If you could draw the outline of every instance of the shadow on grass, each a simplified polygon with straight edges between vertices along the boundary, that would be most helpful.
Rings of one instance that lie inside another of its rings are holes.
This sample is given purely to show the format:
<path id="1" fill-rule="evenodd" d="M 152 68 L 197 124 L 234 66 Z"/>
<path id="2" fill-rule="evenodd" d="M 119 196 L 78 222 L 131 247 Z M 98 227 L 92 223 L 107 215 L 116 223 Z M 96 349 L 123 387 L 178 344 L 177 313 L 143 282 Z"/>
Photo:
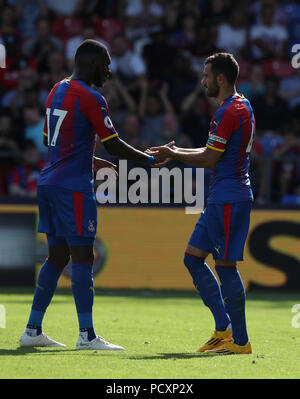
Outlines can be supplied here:
<path id="1" fill-rule="evenodd" d="M 145 356 L 138 356 L 130 357 L 127 359 L 132 360 L 180 360 L 191 359 L 206 358 L 208 359 L 216 356 L 218 357 L 229 356 L 231 355 L 224 355 L 209 353 L 158 353 L 157 355 Z"/>
<path id="2" fill-rule="evenodd" d="M 14 349 L 0 349 L 0 357 L 3 356 L 25 356 L 29 354 L 37 354 L 39 355 L 52 353 L 50 354 L 57 354 L 60 352 L 81 352 L 76 349 L 71 349 L 53 348 L 43 349 L 45 348 L 27 347 L 18 347 Z"/>
<path id="3" fill-rule="evenodd" d="M 79 350 L 74 347 L 72 348 L 67 348 L 47 347 L 49 348 L 43 347 L 20 347 L 20 346 L 13 349 L 0 349 L 0 359 L 2 355 L 3 356 L 15 356 L 38 355 L 57 355 L 60 353 L 64 354 L 64 355 L 68 353 L 77 354 L 80 356 L 85 355 L 101 355 L 102 357 L 106 355 L 118 354 L 122 353 L 126 353 L 124 352 L 105 350 L 97 350 L 91 349 L 93 350 L 85 349 Z"/>
<path id="4" fill-rule="evenodd" d="M 95 295 L 99 297 L 115 297 L 138 298 L 148 299 L 150 300 L 174 298 L 183 298 L 199 300 L 201 299 L 196 291 L 162 290 L 138 289 L 109 289 L 95 288 Z M 276 306 L 280 306 L 281 302 L 283 307 L 285 301 L 292 301 L 295 303 L 300 303 L 300 293 L 296 291 L 291 291 L 284 289 L 268 288 L 270 287 L 259 288 L 255 287 L 247 292 L 247 301 L 258 300 L 276 302 Z M 8 287 L 0 287 L 0 295 L 30 295 L 29 299 L 22 298 L 18 299 L 15 297 L 5 299 L 6 302 L 17 303 L 31 303 L 34 292 L 34 287 Z M 71 289 L 57 289 L 56 294 L 60 298 L 57 298 L 59 302 L 64 302 L 64 296 L 67 303 L 73 295 Z M 53 299 L 55 302 L 55 295 Z"/>
<path id="5" fill-rule="evenodd" d="M 49 348 L 27 347 L 18 347 L 13 349 L 0 349 L 0 356 L 14 356 L 39 355 L 50 355 L 48 354 L 56 355 L 60 353 L 77 353 L 81 355 L 83 353 L 87 354 L 88 353 L 92 355 L 98 354 L 105 355 L 117 352 L 113 351 L 100 351 L 92 350 L 86 351 L 78 350 L 74 348 L 66 349 L 68 348 Z M 189 359 L 206 358 L 210 358 L 216 356 L 220 356 L 219 354 L 197 353 L 198 352 L 186 353 L 181 352 L 177 353 L 158 353 L 155 355 L 139 355 L 126 357 L 130 360 L 180 360 Z M 126 351 L 122 353 L 126 355 Z"/>

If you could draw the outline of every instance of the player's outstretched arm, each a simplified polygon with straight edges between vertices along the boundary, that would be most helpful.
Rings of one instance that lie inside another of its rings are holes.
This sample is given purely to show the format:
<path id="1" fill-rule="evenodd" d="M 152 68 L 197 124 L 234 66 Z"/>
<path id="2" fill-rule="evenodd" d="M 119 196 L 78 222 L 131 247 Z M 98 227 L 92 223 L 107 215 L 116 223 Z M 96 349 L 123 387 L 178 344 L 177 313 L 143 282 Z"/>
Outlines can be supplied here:
<path id="1" fill-rule="evenodd" d="M 158 167 L 164 166 L 166 164 L 170 161 L 171 161 L 171 158 L 169 157 L 165 157 L 162 161 L 158 161 L 153 164 L 153 166 Z M 173 139 L 172 141 L 164 145 L 164 147 L 169 147 L 173 149 L 178 148 L 176 147 L 175 146 L 175 142 Z M 154 155 L 152 153 L 151 147 L 150 149 L 148 149 L 144 152 L 150 155 Z"/>
<path id="2" fill-rule="evenodd" d="M 175 146 L 175 141 L 172 141 L 168 143 L 164 145 L 164 146 L 172 148 L 174 150 L 179 151 L 185 153 L 197 153 L 204 147 L 196 148 L 183 148 Z M 152 147 L 148 150 L 145 151 L 148 153 L 149 153 L 156 147 Z"/>
<path id="3" fill-rule="evenodd" d="M 190 165 L 212 169 L 214 169 L 221 156 L 223 152 L 218 151 L 205 147 L 199 148 L 192 151 L 186 151 L 187 149 L 182 149 L 175 147 L 171 148 L 166 146 L 162 146 L 158 147 L 152 147 L 148 154 L 155 156 L 159 156 L 172 159 L 177 160 Z"/>
<path id="4" fill-rule="evenodd" d="M 153 155 L 152 154 L 147 154 L 133 147 L 118 137 L 118 136 L 106 141 L 102 144 L 106 147 L 105 148 L 109 154 L 120 159 L 125 159 L 136 162 L 150 165 L 162 162 L 166 157 L 162 154 L 157 153 Z M 152 160 L 152 155 L 154 158 Z"/>

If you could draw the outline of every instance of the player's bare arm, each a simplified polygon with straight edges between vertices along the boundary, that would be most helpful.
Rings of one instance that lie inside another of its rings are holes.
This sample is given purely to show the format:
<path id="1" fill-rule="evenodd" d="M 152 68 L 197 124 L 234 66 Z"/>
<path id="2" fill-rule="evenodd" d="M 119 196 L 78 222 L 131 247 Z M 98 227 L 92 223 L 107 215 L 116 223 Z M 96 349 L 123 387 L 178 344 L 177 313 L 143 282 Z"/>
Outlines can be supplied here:
<path id="1" fill-rule="evenodd" d="M 186 151 L 189 149 L 172 148 L 164 146 L 159 147 L 152 147 L 149 153 L 150 154 L 157 157 L 158 156 L 168 158 L 175 160 L 194 166 L 212 169 L 214 169 L 217 163 L 222 156 L 222 152 L 218 151 L 205 147 L 194 149 L 196 150 Z"/>
<path id="2" fill-rule="evenodd" d="M 155 157 L 154 163 L 156 164 L 162 162 L 166 158 L 164 154 L 156 153 L 154 155 L 145 153 L 133 147 L 121 139 L 117 136 L 103 143 L 107 152 L 111 155 L 121 159 L 127 159 L 135 162 L 147 164 L 149 159 L 149 155 L 151 155 Z"/>
<path id="3" fill-rule="evenodd" d="M 171 158 L 169 157 L 165 157 L 161 162 L 157 162 L 157 160 L 154 165 L 153 163 L 153 166 L 158 167 L 164 166 L 166 164 L 170 161 L 171 161 Z M 175 142 L 173 139 L 172 141 L 164 145 L 164 147 L 169 147 L 173 149 L 178 148 L 176 147 L 175 146 Z M 152 149 L 150 148 L 145 151 L 148 155 L 152 155 Z"/>

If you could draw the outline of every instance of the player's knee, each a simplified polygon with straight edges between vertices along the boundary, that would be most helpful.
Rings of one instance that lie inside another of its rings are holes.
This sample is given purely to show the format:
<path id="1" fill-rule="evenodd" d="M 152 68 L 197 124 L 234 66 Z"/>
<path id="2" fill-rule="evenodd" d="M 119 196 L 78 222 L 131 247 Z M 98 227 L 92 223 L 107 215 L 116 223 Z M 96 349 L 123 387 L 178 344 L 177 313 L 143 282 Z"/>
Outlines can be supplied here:
<path id="1" fill-rule="evenodd" d="M 192 264 L 196 263 L 201 264 L 205 262 L 205 259 L 208 254 L 200 249 L 196 248 L 195 249 L 188 246 L 184 254 L 183 261 L 183 262 L 187 268 L 189 266 Z"/>
<path id="2" fill-rule="evenodd" d="M 202 265 L 205 261 L 206 257 L 208 256 L 208 252 L 207 252 L 196 247 L 192 245 L 188 244 L 186 248 L 183 261 L 188 270 L 190 266 L 195 264 Z"/>
<path id="3" fill-rule="evenodd" d="M 213 259 L 215 260 L 215 267 L 222 266 L 228 267 L 234 269 L 232 268 L 237 268 L 237 261 L 230 261 L 217 259 Z"/>
<path id="4" fill-rule="evenodd" d="M 94 262 L 94 254 L 92 250 L 91 252 L 84 257 L 86 260 L 86 262 L 92 265 Z"/>
<path id="5" fill-rule="evenodd" d="M 49 247 L 49 254 L 48 259 L 49 263 L 50 263 L 62 269 L 69 263 L 70 259 L 70 253 L 68 247 L 64 248 L 65 247 Z"/>
<path id="6" fill-rule="evenodd" d="M 199 272 L 204 263 L 205 259 L 204 258 L 192 255 L 186 252 L 185 252 L 184 256 L 183 261 L 184 264 L 191 274 L 196 271 L 197 272 Z"/>
<path id="7" fill-rule="evenodd" d="M 92 265 L 94 261 L 94 255 L 93 255 L 89 254 L 91 255 L 81 256 L 72 256 L 72 262 L 73 264 L 77 263 L 81 263 L 88 264 Z"/>
<path id="8" fill-rule="evenodd" d="M 83 246 L 79 247 L 71 247 L 72 264 L 73 263 L 84 263 L 93 264 L 94 260 L 94 256 L 93 247 L 91 246 Z"/>
<path id="9" fill-rule="evenodd" d="M 70 258 L 70 256 L 68 256 L 64 258 L 54 258 L 49 256 L 48 259 L 49 263 L 56 266 L 61 269 L 65 268 L 69 262 Z"/>

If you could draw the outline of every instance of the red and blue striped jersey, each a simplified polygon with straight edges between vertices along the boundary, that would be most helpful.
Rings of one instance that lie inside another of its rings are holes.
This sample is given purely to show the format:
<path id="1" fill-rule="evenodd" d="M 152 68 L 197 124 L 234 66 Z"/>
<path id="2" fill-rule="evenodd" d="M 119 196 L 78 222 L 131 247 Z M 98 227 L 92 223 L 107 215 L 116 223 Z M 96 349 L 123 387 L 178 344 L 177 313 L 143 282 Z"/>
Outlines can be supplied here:
<path id="1" fill-rule="evenodd" d="M 46 104 L 46 112 L 44 130 L 43 134 L 48 137 L 48 162 L 45 168 L 41 172 L 38 185 L 53 185 L 58 186 L 76 191 L 89 191 L 93 190 L 93 158 L 96 140 L 96 134 L 98 134 L 102 142 L 110 139 L 118 135 L 112 124 L 109 114 L 108 106 L 104 97 L 98 92 L 92 89 L 82 80 L 65 79 L 54 85 L 49 95 Z"/>
<path id="2" fill-rule="evenodd" d="M 211 121 L 209 134 L 206 146 L 214 150 L 224 152 L 211 174 L 210 188 L 207 202 L 212 203 L 232 203 L 253 200 L 253 196 L 249 176 L 250 153 L 255 132 L 255 120 L 253 111 L 250 102 L 238 93 L 227 98 L 216 112 Z"/>

